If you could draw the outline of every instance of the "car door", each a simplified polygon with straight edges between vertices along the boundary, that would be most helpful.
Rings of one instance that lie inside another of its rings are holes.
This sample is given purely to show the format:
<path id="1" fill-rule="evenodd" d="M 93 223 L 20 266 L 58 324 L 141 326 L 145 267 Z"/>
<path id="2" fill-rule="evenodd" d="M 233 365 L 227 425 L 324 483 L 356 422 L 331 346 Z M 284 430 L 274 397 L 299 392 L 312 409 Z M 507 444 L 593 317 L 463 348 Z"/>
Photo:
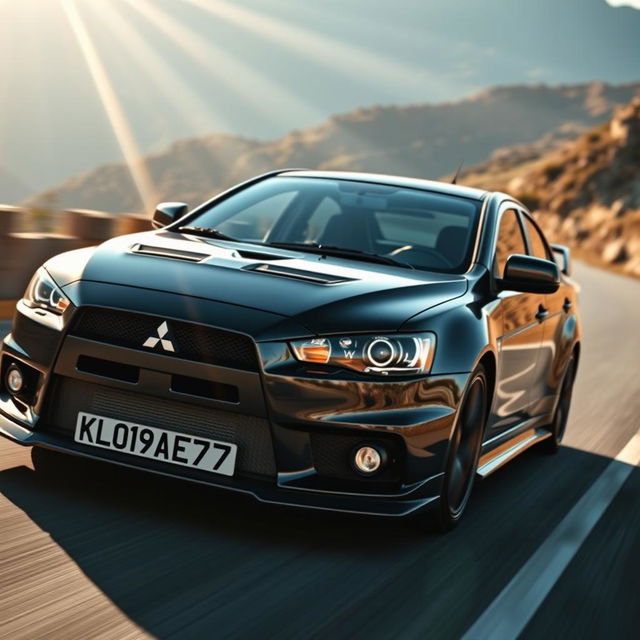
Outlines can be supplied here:
<path id="1" fill-rule="evenodd" d="M 497 294 L 499 301 L 498 311 L 501 318 L 502 333 L 498 339 L 499 356 L 497 369 L 496 390 L 491 433 L 495 435 L 531 417 L 530 407 L 533 397 L 530 389 L 540 375 L 538 368 L 538 356 L 543 337 L 543 326 L 539 314 L 544 305 L 544 298 L 543 294 L 517 292 L 510 290 L 502 290 Z M 493 268 L 495 278 L 500 279 L 503 275 L 506 262 L 511 255 L 528 253 L 519 210 L 514 205 L 506 203 L 500 215 Z"/>
<path id="2" fill-rule="evenodd" d="M 566 356 L 563 352 L 563 339 L 562 335 L 565 321 L 572 308 L 573 293 L 567 282 L 561 282 L 559 289 L 555 293 L 544 295 L 544 306 L 543 335 L 538 362 L 536 379 L 532 381 L 531 391 L 532 395 L 530 411 L 533 415 L 542 415 L 552 412 L 557 387 L 564 371 L 563 366 L 566 361 Z M 533 256 L 553 261 L 553 255 L 540 229 L 530 215 L 526 212 L 522 212 L 522 216 L 529 254 Z"/>

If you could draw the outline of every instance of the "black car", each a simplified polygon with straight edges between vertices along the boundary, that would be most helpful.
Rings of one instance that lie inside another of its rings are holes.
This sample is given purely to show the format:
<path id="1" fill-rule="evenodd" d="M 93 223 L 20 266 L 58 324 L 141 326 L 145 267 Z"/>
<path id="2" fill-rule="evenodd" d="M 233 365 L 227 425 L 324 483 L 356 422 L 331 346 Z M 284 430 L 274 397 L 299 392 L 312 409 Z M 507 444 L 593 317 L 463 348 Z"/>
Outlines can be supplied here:
<path id="1" fill-rule="evenodd" d="M 456 524 L 466 507 L 475 475 L 486 476 L 535 443 L 554 451 L 563 437 L 580 351 L 581 333 L 575 284 L 569 277 L 569 253 L 564 247 L 551 247 L 524 206 L 511 196 L 436 182 L 372 174 L 284 170 L 261 176 L 230 189 L 188 213 L 184 203 L 164 203 L 154 213 L 154 231 L 115 238 L 95 247 L 65 253 L 48 261 L 35 275 L 17 309 L 11 334 L 4 339 L 0 365 L 0 433 L 19 443 L 32 446 L 35 468 L 50 469 L 67 461 L 66 452 L 248 493 L 263 501 L 304 507 L 393 516 L 424 512 L 444 530 Z"/>

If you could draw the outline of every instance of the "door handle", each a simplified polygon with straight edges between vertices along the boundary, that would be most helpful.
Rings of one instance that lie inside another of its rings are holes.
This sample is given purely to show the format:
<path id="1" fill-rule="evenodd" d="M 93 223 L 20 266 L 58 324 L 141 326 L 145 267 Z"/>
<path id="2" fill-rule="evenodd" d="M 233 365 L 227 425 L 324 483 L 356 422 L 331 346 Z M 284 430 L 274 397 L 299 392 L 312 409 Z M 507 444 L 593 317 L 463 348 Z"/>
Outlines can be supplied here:
<path id="1" fill-rule="evenodd" d="M 538 308 L 538 312 L 536 313 L 535 318 L 540 321 L 544 320 L 548 315 L 549 314 L 549 310 L 541 304 L 540 304 Z"/>
<path id="2" fill-rule="evenodd" d="M 567 314 L 569 311 L 572 307 L 572 302 L 567 298 L 566 297 L 563 305 L 563 309 Z"/>

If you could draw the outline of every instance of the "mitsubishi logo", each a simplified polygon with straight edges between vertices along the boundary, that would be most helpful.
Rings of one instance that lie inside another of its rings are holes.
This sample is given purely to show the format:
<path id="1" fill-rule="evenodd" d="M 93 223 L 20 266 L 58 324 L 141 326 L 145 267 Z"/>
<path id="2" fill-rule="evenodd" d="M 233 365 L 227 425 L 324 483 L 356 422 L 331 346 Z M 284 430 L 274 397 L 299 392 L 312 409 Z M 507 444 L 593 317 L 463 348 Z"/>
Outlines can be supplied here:
<path id="1" fill-rule="evenodd" d="M 160 324 L 156 330 L 158 336 L 150 336 L 143 344 L 144 347 L 155 348 L 159 342 L 163 350 L 170 352 L 175 352 L 175 350 L 172 341 L 166 338 L 166 337 L 169 332 L 168 323 L 165 321 Z"/>

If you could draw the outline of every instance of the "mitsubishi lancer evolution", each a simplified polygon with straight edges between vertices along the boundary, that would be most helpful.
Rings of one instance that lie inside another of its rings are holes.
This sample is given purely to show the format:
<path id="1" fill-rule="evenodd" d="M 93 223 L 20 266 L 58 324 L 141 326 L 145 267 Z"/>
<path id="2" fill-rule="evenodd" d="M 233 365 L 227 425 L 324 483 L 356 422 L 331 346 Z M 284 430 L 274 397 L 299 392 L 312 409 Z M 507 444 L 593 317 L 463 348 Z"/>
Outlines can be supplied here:
<path id="1" fill-rule="evenodd" d="M 442 531 L 454 527 L 464 512 L 476 478 L 487 476 L 531 446 L 555 452 L 564 434 L 580 352 L 581 334 L 576 285 L 570 275 L 570 256 L 566 247 L 550 245 L 524 205 L 507 194 L 418 179 L 361 173 L 284 170 L 262 175 L 230 189 L 192 210 L 183 203 L 162 203 L 154 213 L 152 231 L 113 238 L 96 247 L 75 250 L 50 259 L 35 274 L 15 312 L 13 326 L 0 351 L 0 434 L 30 447 L 36 469 L 64 468 L 71 454 L 247 493 L 262 501 L 300 507 L 433 520 Z"/>

